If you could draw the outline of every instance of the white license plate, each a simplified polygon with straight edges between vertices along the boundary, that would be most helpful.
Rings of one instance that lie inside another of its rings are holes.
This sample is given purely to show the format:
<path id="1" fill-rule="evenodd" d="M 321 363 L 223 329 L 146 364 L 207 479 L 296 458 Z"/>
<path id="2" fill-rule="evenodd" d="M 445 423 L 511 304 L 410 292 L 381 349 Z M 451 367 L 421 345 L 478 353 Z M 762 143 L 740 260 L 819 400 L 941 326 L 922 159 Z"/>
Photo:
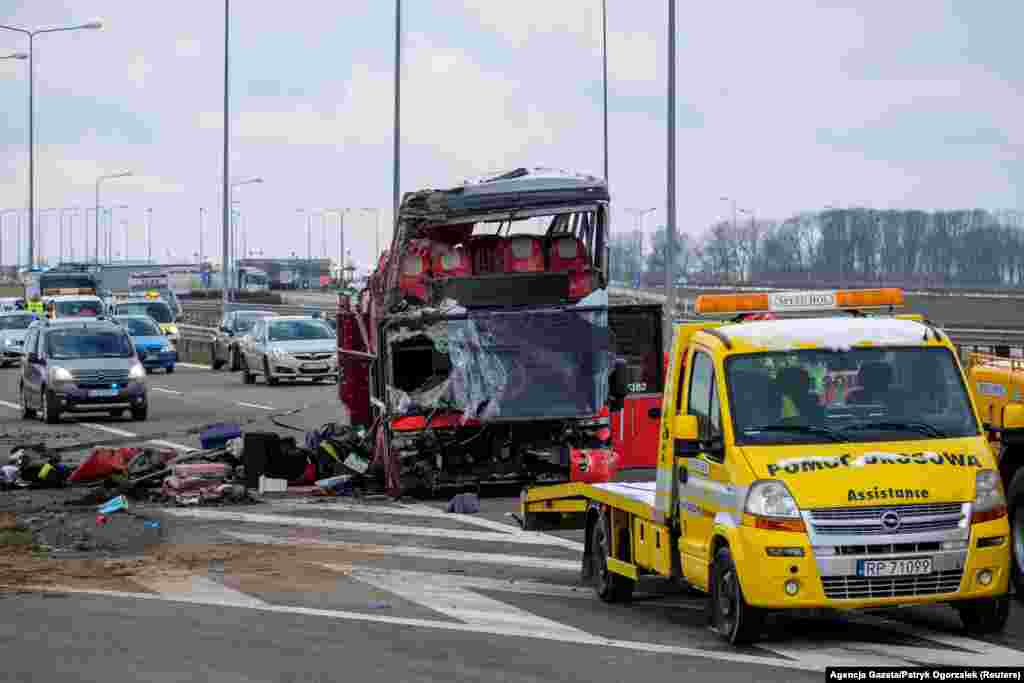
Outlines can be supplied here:
<path id="1" fill-rule="evenodd" d="M 906 559 L 878 560 L 857 560 L 857 575 L 861 577 L 888 577 L 925 575 L 933 572 L 933 558 L 910 558 Z"/>
<path id="2" fill-rule="evenodd" d="M 88 395 L 93 398 L 104 398 L 117 397 L 119 392 L 115 389 L 96 389 L 88 391 Z"/>
<path id="3" fill-rule="evenodd" d="M 328 369 L 328 365 L 325 363 L 304 363 L 302 368 L 306 370 L 319 371 L 325 371 Z"/>

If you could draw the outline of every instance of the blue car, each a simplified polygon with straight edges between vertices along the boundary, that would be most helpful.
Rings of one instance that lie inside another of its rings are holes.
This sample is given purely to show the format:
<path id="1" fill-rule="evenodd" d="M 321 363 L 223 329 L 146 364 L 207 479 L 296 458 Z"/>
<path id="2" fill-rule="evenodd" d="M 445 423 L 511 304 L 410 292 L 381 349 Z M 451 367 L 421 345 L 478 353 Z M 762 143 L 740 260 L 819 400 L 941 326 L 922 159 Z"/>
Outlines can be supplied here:
<path id="1" fill-rule="evenodd" d="M 147 371 L 158 368 L 163 368 L 169 374 L 174 372 L 177 356 L 177 352 L 173 344 L 161 330 L 159 324 L 149 316 L 141 315 L 123 315 L 117 317 L 116 321 L 128 331 L 134 345 L 140 361 Z"/>

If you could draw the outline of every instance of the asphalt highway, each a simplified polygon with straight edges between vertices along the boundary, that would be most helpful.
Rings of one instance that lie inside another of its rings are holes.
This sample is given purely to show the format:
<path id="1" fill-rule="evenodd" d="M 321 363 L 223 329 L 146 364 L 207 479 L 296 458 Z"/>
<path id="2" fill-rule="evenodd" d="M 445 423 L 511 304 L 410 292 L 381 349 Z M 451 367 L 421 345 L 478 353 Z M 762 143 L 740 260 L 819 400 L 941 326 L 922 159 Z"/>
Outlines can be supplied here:
<path id="1" fill-rule="evenodd" d="M 355 680 L 464 681 L 604 681 L 667 680 L 684 672 L 719 681 L 819 681 L 828 665 L 1024 665 L 1024 611 L 1015 605 L 1010 629 L 1002 636 L 981 640 L 962 637 L 955 612 L 937 606 L 876 614 L 773 622 L 758 647 L 730 648 L 708 629 L 704 599 L 681 588 L 645 580 L 631 605 L 604 605 L 579 580 L 581 532 L 525 533 L 514 522 L 515 497 L 483 497 L 479 515 L 445 514 L 445 501 L 393 502 L 384 500 L 315 502 L 304 498 L 283 498 L 259 505 L 212 508 L 168 508 L 157 512 L 168 532 L 165 542 L 201 556 L 209 548 L 240 549 L 230 560 L 199 561 L 187 576 L 143 575 L 126 579 L 117 591 L 74 585 L 4 595 L 0 641 L 7 644 L 0 666 L 5 680 L 300 681 Z M 100 438 L 123 433 L 150 435 L 167 445 L 197 446 L 190 429 L 216 421 L 251 421 L 250 428 L 279 428 L 266 421 L 269 414 L 307 406 L 282 420 L 303 430 L 341 417 L 335 385 L 244 385 L 239 374 L 180 365 L 174 375 L 150 375 L 150 419 L 143 423 L 92 416 L 54 426 L 19 419 L 16 370 L 10 368 L 0 386 L 0 431 L 7 440 L 27 432 L 55 442 Z"/>

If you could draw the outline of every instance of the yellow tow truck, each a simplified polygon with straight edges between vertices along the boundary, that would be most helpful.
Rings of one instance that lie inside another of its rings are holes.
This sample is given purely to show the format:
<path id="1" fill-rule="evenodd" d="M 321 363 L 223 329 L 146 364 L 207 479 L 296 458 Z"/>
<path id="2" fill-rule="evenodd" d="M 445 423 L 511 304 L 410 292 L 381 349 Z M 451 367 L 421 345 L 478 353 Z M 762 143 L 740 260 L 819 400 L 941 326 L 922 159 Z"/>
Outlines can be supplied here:
<path id="1" fill-rule="evenodd" d="M 627 601 L 641 576 L 678 578 L 708 595 L 712 627 L 733 645 L 758 641 L 767 611 L 844 610 L 947 603 L 957 609 L 966 631 L 973 635 L 1003 631 L 1009 614 L 1010 533 L 1006 500 L 998 469 L 955 349 L 948 336 L 920 316 L 895 314 L 904 297 L 899 289 L 705 295 L 698 298 L 695 311 L 709 320 L 676 326 L 662 403 L 656 479 L 642 482 L 575 483 L 524 489 L 520 512 L 525 528 L 539 528 L 548 522 L 587 530 L 582 572 L 605 602 Z M 850 379 L 842 391 L 835 391 L 834 377 Z M 613 397 L 625 392 L 613 373 Z"/>

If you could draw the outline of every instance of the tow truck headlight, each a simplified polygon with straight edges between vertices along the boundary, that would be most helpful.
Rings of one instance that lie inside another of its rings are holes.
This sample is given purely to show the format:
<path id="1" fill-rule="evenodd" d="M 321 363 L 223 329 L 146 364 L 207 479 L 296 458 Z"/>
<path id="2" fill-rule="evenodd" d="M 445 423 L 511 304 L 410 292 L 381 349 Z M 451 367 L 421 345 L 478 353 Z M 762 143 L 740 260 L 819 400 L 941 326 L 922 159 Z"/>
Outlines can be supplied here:
<path id="1" fill-rule="evenodd" d="M 768 480 L 755 482 L 748 493 L 744 508 L 745 512 L 753 517 L 757 528 L 774 530 L 797 531 L 804 531 L 804 527 L 797 504 L 785 484 L 778 481 Z"/>
<path id="2" fill-rule="evenodd" d="M 144 379 L 146 375 L 145 370 L 142 364 L 136 363 L 131 369 L 129 373 L 130 379 L 135 380 L 139 380 Z"/>
<path id="3" fill-rule="evenodd" d="M 1007 504 L 998 472 L 992 469 L 985 469 L 976 474 L 976 495 L 973 508 L 971 523 L 976 524 L 1001 518 L 1007 514 Z"/>
<path id="4" fill-rule="evenodd" d="M 53 380 L 60 382 L 68 382 L 73 381 L 73 375 L 68 369 L 61 367 L 53 367 Z"/>

